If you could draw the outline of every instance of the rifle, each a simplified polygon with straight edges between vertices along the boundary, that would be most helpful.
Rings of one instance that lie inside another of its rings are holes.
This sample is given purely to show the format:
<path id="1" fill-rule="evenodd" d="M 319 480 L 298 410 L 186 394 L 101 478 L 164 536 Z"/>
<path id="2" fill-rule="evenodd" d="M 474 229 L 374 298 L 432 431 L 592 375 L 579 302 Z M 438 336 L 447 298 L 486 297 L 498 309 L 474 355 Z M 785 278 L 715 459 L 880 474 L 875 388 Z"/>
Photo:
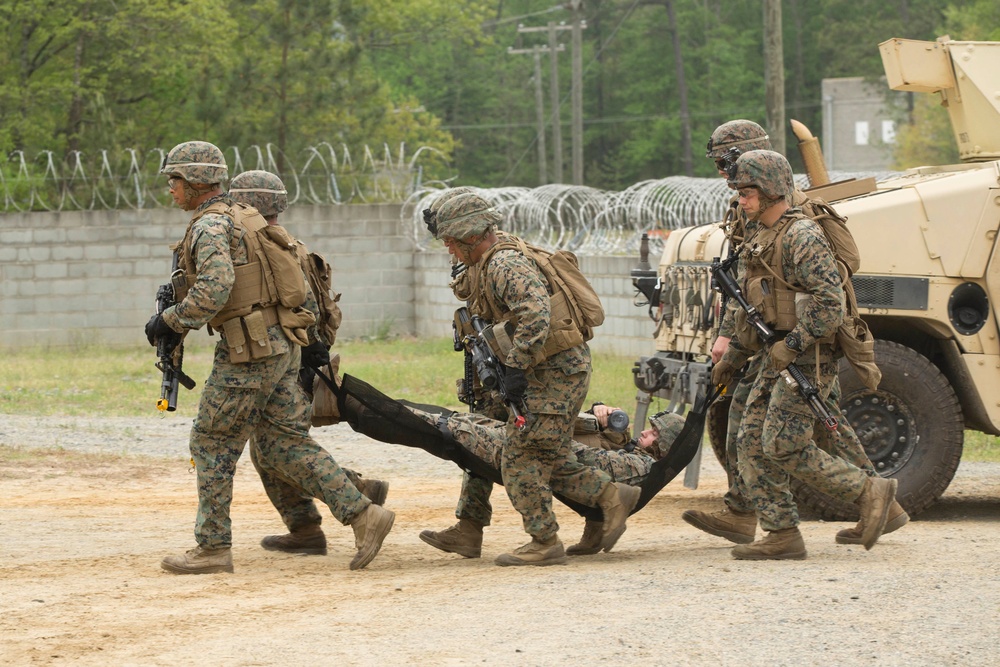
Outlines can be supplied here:
<path id="1" fill-rule="evenodd" d="M 734 255 L 721 262 L 719 257 L 714 257 L 711 268 L 714 285 L 732 299 L 747 313 L 747 321 L 755 330 L 766 347 L 770 347 L 776 339 L 776 333 L 766 325 L 760 313 L 745 299 L 739 286 L 728 271 L 739 255 Z M 838 419 L 828 411 L 824 403 L 819 397 L 819 391 L 793 362 L 780 374 L 790 386 L 797 389 L 812 411 L 828 430 L 836 431 L 838 427 Z"/>
<path id="2" fill-rule="evenodd" d="M 159 411 L 175 411 L 179 384 L 190 390 L 196 386 L 196 382 L 182 371 L 183 355 L 183 341 L 174 344 L 174 339 L 167 337 L 159 337 L 156 346 L 158 360 L 154 366 L 162 372 L 161 389 L 161 396 L 155 405 Z M 172 260 L 170 281 L 160 286 L 157 291 L 154 311 L 159 314 L 176 303 L 176 297 L 178 282 L 184 280 L 182 271 L 178 268 L 179 258 L 178 252 L 174 251 Z M 178 347 L 176 357 L 176 365 L 174 361 L 174 349 Z"/>
<path id="3" fill-rule="evenodd" d="M 516 401 L 509 399 L 505 381 L 506 368 L 497 358 L 486 339 L 484 333 L 488 326 L 480 317 L 471 314 L 467 307 L 461 307 L 456 312 L 458 323 L 464 331 L 468 324 L 476 334 L 465 335 L 461 342 L 469 354 L 480 380 L 482 387 L 487 390 L 497 390 L 505 404 L 514 416 L 514 426 L 522 431 L 532 418 L 522 399 Z M 456 340 L 460 334 L 456 328 Z"/>

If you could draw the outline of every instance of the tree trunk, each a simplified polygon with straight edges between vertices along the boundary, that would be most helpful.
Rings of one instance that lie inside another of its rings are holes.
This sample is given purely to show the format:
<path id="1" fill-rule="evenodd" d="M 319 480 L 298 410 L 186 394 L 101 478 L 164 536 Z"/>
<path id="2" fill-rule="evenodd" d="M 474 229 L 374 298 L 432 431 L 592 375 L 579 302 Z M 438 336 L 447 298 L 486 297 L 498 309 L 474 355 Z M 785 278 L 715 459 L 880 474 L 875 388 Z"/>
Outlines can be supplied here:
<path id="1" fill-rule="evenodd" d="M 783 48 L 781 6 L 781 0 L 764 0 L 764 50 L 765 72 L 765 100 L 768 132 L 773 150 L 786 154 Z"/>
<path id="2" fill-rule="evenodd" d="M 677 25 L 673 0 L 665 0 L 665 5 L 668 15 L 670 32 L 672 37 L 679 103 L 679 115 L 681 123 L 682 155 L 681 154 L 682 172 L 688 176 L 693 176 L 692 142 L 691 123 L 687 87 L 684 69 L 684 64 L 681 46 L 681 38 Z"/>

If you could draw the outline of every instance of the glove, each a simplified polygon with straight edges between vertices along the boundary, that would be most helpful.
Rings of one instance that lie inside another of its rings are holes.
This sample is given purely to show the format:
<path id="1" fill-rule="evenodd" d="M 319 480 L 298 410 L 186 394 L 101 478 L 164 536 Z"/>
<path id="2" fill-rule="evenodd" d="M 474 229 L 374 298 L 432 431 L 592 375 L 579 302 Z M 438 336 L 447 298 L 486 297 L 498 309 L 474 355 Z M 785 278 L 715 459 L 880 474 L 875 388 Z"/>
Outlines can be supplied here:
<path id="1" fill-rule="evenodd" d="M 161 338 L 170 339 L 179 337 L 178 333 L 168 326 L 162 317 L 162 313 L 156 313 L 150 319 L 145 326 L 145 332 L 148 341 L 151 346 L 156 346 L 156 339 Z"/>
<path id="2" fill-rule="evenodd" d="M 505 385 L 507 392 L 507 399 L 511 401 L 519 401 L 524 398 L 528 383 L 524 370 L 512 367 L 507 367 L 505 377 Z"/>
<path id="3" fill-rule="evenodd" d="M 721 385 L 728 386 L 732 379 L 738 368 L 724 358 L 713 366 L 712 371 L 712 382 L 715 387 Z"/>
<path id="4" fill-rule="evenodd" d="M 793 362 L 799 354 L 799 352 L 789 347 L 784 340 L 780 340 L 773 344 L 769 352 L 768 360 L 772 369 L 779 372 L 787 368 L 789 364 Z"/>
<path id="5" fill-rule="evenodd" d="M 322 342 L 318 340 L 302 348 L 302 364 L 310 368 L 318 369 L 329 364 L 331 359 L 326 345 Z"/>

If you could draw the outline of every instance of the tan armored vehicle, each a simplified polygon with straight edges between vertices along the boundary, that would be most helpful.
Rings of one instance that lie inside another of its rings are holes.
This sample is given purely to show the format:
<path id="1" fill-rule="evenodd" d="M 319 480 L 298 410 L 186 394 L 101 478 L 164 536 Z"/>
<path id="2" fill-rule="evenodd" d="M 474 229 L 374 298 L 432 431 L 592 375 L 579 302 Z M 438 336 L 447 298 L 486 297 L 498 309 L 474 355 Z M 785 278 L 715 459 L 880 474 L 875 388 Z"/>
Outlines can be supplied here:
<path id="1" fill-rule="evenodd" d="M 862 313 L 876 338 L 876 360 L 884 375 L 876 392 L 865 389 L 849 366 L 841 362 L 842 410 L 856 430 L 878 472 L 899 479 L 898 499 L 912 516 L 937 501 L 952 479 L 962 454 L 964 428 L 1000 435 L 1000 346 L 997 308 L 1000 298 L 1000 43 L 952 41 L 946 37 L 933 42 L 892 39 L 879 45 L 888 82 L 893 90 L 938 93 L 950 115 L 963 164 L 917 168 L 879 184 L 869 179 L 817 186 L 806 193 L 827 200 L 845 217 L 861 251 L 862 267 L 852 279 Z M 632 274 L 637 288 L 649 298 L 656 323 L 656 355 L 640 358 L 633 370 L 640 393 L 636 422 L 641 424 L 649 394 L 664 397 L 680 408 L 691 403 L 710 380 L 710 350 L 716 332 L 719 295 L 711 290 L 709 266 L 714 257 L 726 257 L 729 249 L 719 224 L 676 230 L 669 235 L 657 270 L 642 264 Z M 801 503 L 828 519 L 853 519 L 851 509 L 800 484 L 795 491 Z M 709 415 L 709 437 L 718 456 L 724 456 L 727 404 L 716 404 Z M 802 142 L 812 184 L 826 182 L 814 155 L 813 138 Z M 698 482 L 689 472 L 686 483 Z"/>

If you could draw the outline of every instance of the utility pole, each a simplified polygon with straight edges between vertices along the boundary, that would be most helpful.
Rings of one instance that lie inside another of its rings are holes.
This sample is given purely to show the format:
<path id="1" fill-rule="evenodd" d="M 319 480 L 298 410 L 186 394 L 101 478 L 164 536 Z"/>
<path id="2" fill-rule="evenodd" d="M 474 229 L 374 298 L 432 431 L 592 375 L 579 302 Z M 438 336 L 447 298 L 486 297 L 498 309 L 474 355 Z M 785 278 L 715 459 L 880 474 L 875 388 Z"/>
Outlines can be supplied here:
<path id="1" fill-rule="evenodd" d="M 560 100 L 559 94 L 557 53 L 566 49 L 564 45 L 557 44 L 557 33 L 566 30 L 571 30 L 572 26 L 550 22 L 545 27 L 528 27 L 521 25 L 517 28 L 519 33 L 548 32 L 548 47 L 542 49 L 550 55 L 550 103 L 552 111 L 553 145 L 553 183 L 563 183 L 563 159 L 561 125 Z"/>
<path id="2" fill-rule="evenodd" d="M 572 119 L 571 131 L 572 143 L 572 182 L 576 185 L 582 185 L 584 180 L 583 138 L 582 51 L 582 30 L 586 28 L 586 22 L 582 20 L 582 0 L 571 0 L 570 5 L 572 12 L 572 87 L 571 91 Z"/>
<path id="3" fill-rule="evenodd" d="M 785 154 L 786 145 L 785 136 L 785 106 L 782 25 L 781 0 L 764 0 L 764 46 L 766 123 L 771 145 L 775 151 Z"/>
<path id="4" fill-rule="evenodd" d="M 532 54 L 534 61 L 534 74 L 537 128 L 537 144 L 539 179 L 539 184 L 544 185 L 548 183 L 548 173 L 546 155 L 546 133 L 542 83 L 541 54 L 549 51 L 549 47 L 541 47 L 537 45 L 530 49 L 520 49 L 508 48 L 508 54 Z M 557 50 L 564 50 L 564 46 L 560 44 Z"/>

